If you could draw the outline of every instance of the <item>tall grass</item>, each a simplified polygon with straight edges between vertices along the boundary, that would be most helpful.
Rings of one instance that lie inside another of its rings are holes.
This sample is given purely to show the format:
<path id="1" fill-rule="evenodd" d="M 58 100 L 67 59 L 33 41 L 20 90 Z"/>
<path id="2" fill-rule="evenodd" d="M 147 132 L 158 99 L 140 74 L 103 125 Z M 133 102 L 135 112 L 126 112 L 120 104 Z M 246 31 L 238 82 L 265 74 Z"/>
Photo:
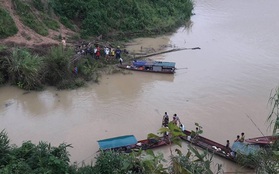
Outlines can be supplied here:
<path id="1" fill-rule="evenodd" d="M 41 79 L 42 77 L 42 70 L 44 69 L 44 65 L 42 59 L 42 58 L 37 55 L 31 55 L 27 50 L 23 49 L 16 49 L 12 51 L 12 55 L 10 57 L 6 57 L 2 60 L 1 64 L 1 68 L 5 69 L 8 75 L 8 77 L 11 83 L 16 85 L 20 87 L 21 88 L 29 90 L 36 89 L 41 89 L 42 87 Z"/>
<path id="2" fill-rule="evenodd" d="M 15 7 L 17 13 L 20 17 L 21 21 L 27 26 L 33 30 L 37 33 L 41 35 L 46 36 L 49 34 L 47 29 L 43 22 L 40 21 L 33 12 L 29 4 L 23 1 L 19 0 L 12 0 L 13 3 Z"/>
<path id="3" fill-rule="evenodd" d="M 192 0 L 179 1 L 177 0 L 172 1 L 166 0 L 156 0 L 158 1 L 150 0 L 141 1 L 131 0 L 106 0 L 100 1 L 96 0 L 86 1 L 76 1 L 54 0 L 50 0 L 50 3 L 54 10 L 62 19 L 66 19 L 74 21 L 78 21 L 83 25 L 80 25 L 83 35 L 96 35 L 103 34 L 104 36 L 109 35 L 123 35 L 123 33 L 131 33 L 152 34 L 169 31 L 186 21 L 192 14 L 193 4 Z"/>
<path id="4" fill-rule="evenodd" d="M 45 59 L 46 67 L 46 82 L 51 85 L 55 85 L 65 79 L 69 79 L 71 77 L 73 68 L 74 68 L 72 61 L 71 62 L 74 53 L 73 50 L 69 49 L 64 49 L 61 45 L 57 47 L 52 47 L 49 52 L 49 53 Z"/>
<path id="5" fill-rule="evenodd" d="M 15 35 L 18 31 L 18 29 L 15 24 L 15 23 L 12 18 L 8 12 L 8 11 L 5 10 L 0 7 L 0 39 L 3 38 L 4 38 Z"/>

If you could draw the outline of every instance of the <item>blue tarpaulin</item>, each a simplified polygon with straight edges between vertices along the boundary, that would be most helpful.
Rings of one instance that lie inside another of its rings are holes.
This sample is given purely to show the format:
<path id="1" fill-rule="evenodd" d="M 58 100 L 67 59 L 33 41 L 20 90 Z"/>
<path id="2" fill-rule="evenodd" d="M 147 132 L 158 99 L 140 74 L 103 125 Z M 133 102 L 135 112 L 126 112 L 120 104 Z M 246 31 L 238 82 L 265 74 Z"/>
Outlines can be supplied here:
<path id="1" fill-rule="evenodd" d="M 107 149 L 122 147 L 135 144 L 137 143 L 137 140 L 134 135 L 124 135 L 126 136 L 122 136 L 111 138 L 105 139 L 97 141 L 99 145 L 100 149 L 104 150 Z"/>
<path id="2" fill-rule="evenodd" d="M 258 145 L 248 144 L 240 142 L 234 142 L 231 149 L 236 152 L 239 153 L 243 154 L 244 155 L 254 154 L 260 150 L 260 146 Z"/>

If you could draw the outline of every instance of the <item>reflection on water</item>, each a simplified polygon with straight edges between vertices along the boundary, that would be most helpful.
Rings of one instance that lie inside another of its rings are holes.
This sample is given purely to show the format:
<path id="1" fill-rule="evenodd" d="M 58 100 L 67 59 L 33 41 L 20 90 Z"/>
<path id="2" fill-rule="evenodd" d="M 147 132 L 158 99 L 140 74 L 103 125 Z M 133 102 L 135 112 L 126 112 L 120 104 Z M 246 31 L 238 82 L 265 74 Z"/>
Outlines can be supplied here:
<path id="1" fill-rule="evenodd" d="M 227 1 L 215 0 L 211 1 L 197 0 L 195 8 L 195 14 L 191 19 L 192 25 L 189 29 L 181 28 L 170 36 L 164 36 L 157 38 L 139 39 L 135 41 L 140 43 L 131 46 L 130 50 L 135 51 L 139 50 L 141 46 L 161 49 L 160 45 L 174 45 L 179 48 L 201 47 L 201 50 L 187 50 L 159 55 L 151 59 L 176 62 L 177 68 L 188 68 L 179 70 L 173 75 L 132 72 L 126 75 L 116 74 L 102 77 L 100 84 L 90 84 L 86 87 L 75 90 L 58 91 L 52 88 L 48 88 L 44 91 L 27 93 L 14 87 L 0 87 L 0 129 L 6 129 L 12 143 L 20 144 L 27 139 L 35 143 L 41 140 L 50 142 L 54 145 L 64 142 L 71 143 L 74 148 L 70 150 L 72 161 L 83 161 L 90 162 L 98 148 L 97 140 L 122 135 L 133 134 L 139 139 L 145 138 L 148 133 L 156 133 L 160 127 L 162 116 L 165 111 L 172 115 L 176 112 L 187 129 L 195 129 L 194 123 L 197 122 L 203 126 L 204 136 L 224 144 L 228 138 L 232 142 L 238 133 L 245 132 L 247 138 L 259 136 L 260 132 L 246 116 L 248 114 L 264 134 L 270 134 L 266 120 L 269 110 L 267 103 L 270 91 L 278 85 L 279 64 L 278 57 L 279 23 L 273 20 L 279 15 L 277 8 L 279 1 L 274 0 L 268 1 Z M 236 166 L 230 163 L 226 163 L 226 172 L 235 170 Z"/>

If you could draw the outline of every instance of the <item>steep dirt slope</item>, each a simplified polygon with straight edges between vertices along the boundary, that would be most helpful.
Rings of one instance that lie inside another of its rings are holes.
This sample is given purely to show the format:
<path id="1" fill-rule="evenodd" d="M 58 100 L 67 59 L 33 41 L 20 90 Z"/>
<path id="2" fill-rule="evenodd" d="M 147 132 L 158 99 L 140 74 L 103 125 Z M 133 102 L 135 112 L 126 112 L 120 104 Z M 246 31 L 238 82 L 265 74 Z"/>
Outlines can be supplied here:
<path id="1" fill-rule="evenodd" d="M 11 0 L 0 0 L 0 6 L 1 6 L 8 11 L 15 22 L 18 29 L 18 33 L 16 35 L 9 37 L 5 39 L 0 39 L 1 44 L 12 45 L 19 45 L 29 47 L 43 46 L 47 46 L 60 43 L 60 40 L 58 40 L 59 36 L 60 35 L 67 38 L 69 36 L 74 34 L 74 32 L 66 28 L 61 24 L 60 23 L 61 26 L 59 31 L 49 30 L 49 35 L 45 37 L 38 34 L 34 31 L 28 27 L 23 24 L 20 20 L 19 16 L 17 15 L 12 3 Z"/>

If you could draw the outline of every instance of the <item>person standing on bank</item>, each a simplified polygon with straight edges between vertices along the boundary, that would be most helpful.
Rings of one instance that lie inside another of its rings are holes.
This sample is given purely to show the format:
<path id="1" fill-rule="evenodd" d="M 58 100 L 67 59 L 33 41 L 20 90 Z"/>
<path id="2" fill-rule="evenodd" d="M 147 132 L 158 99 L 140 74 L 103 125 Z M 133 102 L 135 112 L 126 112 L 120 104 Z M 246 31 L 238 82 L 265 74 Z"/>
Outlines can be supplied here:
<path id="1" fill-rule="evenodd" d="M 120 57 L 119 60 L 120 65 L 122 65 L 123 61 L 122 57 L 121 59 Z"/>
<path id="2" fill-rule="evenodd" d="M 99 45 L 96 45 L 96 59 L 99 59 L 100 57 L 100 49 Z"/>
<path id="3" fill-rule="evenodd" d="M 118 60 L 119 58 L 120 60 L 121 54 L 120 46 L 117 46 L 117 49 L 115 51 L 116 57 L 114 57 Z"/>
<path id="4" fill-rule="evenodd" d="M 164 115 L 163 114 L 162 126 L 167 127 L 169 122 L 169 117 L 166 111 Z"/>
<path id="5" fill-rule="evenodd" d="M 66 48 L 66 38 L 64 36 L 61 41 L 63 50 Z"/>

